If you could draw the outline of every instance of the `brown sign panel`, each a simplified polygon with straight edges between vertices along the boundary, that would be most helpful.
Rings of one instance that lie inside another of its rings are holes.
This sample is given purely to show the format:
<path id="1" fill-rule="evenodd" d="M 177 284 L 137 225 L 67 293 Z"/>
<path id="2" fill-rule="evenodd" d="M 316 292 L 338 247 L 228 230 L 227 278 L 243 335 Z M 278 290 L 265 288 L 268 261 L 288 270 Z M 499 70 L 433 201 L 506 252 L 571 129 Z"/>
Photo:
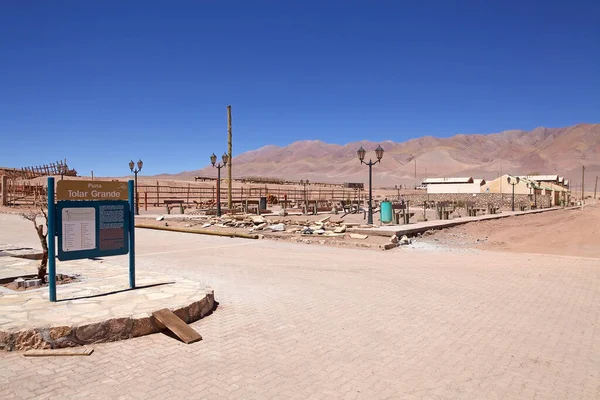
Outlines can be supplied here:
<path id="1" fill-rule="evenodd" d="M 128 200 L 128 186 L 126 182 L 112 181 L 86 181 L 62 180 L 57 182 L 57 200 Z"/>

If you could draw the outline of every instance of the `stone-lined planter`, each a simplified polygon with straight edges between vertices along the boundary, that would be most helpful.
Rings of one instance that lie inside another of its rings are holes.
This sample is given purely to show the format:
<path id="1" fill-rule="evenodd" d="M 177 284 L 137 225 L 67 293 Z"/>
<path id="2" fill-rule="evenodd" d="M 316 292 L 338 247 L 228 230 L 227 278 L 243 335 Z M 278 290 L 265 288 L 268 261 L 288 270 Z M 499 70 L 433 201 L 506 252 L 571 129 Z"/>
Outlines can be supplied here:
<path id="1" fill-rule="evenodd" d="M 19 351 L 33 349 L 52 349 L 79 346 L 127 339 L 160 332 L 165 329 L 164 325 L 151 315 L 146 317 L 138 318 L 123 317 L 79 326 L 64 326 L 35 328 L 14 332 L 0 332 L 0 350 L 11 351 Z M 214 297 L 214 291 L 209 291 L 203 299 L 173 310 L 176 315 L 187 323 L 194 322 L 213 312 L 215 306 Z"/>

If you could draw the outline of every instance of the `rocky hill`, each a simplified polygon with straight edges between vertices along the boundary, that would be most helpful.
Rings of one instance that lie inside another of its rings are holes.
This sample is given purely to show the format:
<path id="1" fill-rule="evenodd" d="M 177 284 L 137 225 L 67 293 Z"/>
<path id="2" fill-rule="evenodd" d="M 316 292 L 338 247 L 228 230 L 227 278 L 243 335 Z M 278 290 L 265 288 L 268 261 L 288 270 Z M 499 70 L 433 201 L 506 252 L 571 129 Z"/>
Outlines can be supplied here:
<path id="1" fill-rule="evenodd" d="M 600 124 L 580 124 L 564 128 L 537 128 L 531 131 L 513 130 L 490 134 L 461 134 L 446 138 L 438 138 L 427 136 L 399 143 L 391 141 L 385 141 L 380 143 L 365 141 L 351 143 L 344 145 L 329 144 L 318 140 L 310 141 L 299 141 L 283 147 L 270 145 L 238 155 L 233 161 L 234 176 L 264 176 L 291 179 L 307 179 L 315 181 L 354 182 L 367 182 L 367 170 L 357 159 L 356 151 L 362 145 L 367 151 L 367 158 L 375 157 L 374 150 L 380 144 L 385 150 L 382 162 L 375 167 L 374 180 L 377 185 L 412 184 L 428 176 L 461 176 L 470 175 L 492 179 L 502 173 L 524 174 L 535 173 L 561 174 L 575 182 L 581 181 L 581 166 L 586 165 L 586 184 L 592 183 L 596 175 L 600 173 Z M 211 176 L 216 173 L 210 166 L 197 171 L 183 172 L 180 176 Z M 415 163 L 417 179 L 415 181 Z"/>

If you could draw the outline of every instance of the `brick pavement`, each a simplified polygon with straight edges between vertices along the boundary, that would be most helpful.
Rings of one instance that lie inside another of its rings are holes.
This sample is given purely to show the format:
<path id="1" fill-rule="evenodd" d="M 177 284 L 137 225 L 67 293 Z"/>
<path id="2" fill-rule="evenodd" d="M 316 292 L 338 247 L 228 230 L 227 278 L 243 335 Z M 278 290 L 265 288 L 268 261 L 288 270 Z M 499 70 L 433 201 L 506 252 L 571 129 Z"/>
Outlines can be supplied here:
<path id="1" fill-rule="evenodd" d="M 600 399 L 600 260 L 567 257 L 471 252 L 430 253 L 401 248 L 387 252 L 353 250 L 152 231 L 138 231 L 138 266 L 163 271 L 172 271 L 213 285 L 220 305 L 214 314 L 194 324 L 205 340 L 188 346 L 162 334 L 94 346 L 94 355 L 84 358 L 27 359 L 16 353 L 0 354 L 0 383 L 2 398 L 88 398 L 297 399 L 328 398 L 353 399 Z"/>

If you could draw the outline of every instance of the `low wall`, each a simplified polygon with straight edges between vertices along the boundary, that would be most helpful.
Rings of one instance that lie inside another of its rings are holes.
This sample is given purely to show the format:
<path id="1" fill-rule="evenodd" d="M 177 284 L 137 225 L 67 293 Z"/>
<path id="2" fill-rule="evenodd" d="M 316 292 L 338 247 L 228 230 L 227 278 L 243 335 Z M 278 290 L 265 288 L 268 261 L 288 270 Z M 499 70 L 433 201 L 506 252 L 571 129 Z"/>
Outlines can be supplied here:
<path id="1" fill-rule="evenodd" d="M 431 194 L 423 193 L 421 194 L 409 194 L 402 196 L 405 200 L 410 201 L 409 206 L 422 206 L 423 202 L 428 201 L 438 202 L 447 201 L 463 203 L 467 201 L 474 202 L 476 207 L 486 208 L 489 203 L 502 209 L 512 209 L 512 195 L 504 194 L 489 193 L 469 194 L 465 193 L 455 194 Z M 547 208 L 551 206 L 551 195 L 537 195 L 537 204 L 538 208 Z M 518 209 L 519 205 L 524 204 L 529 207 L 530 201 L 528 194 L 515 194 L 514 198 L 515 204 L 515 208 Z M 398 199 L 395 196 L 388 199 L 395 201 Z M 530 203 L 534 202 L 533 195 Z M 381 201 L 385 198 L 377 198 Z"/>

